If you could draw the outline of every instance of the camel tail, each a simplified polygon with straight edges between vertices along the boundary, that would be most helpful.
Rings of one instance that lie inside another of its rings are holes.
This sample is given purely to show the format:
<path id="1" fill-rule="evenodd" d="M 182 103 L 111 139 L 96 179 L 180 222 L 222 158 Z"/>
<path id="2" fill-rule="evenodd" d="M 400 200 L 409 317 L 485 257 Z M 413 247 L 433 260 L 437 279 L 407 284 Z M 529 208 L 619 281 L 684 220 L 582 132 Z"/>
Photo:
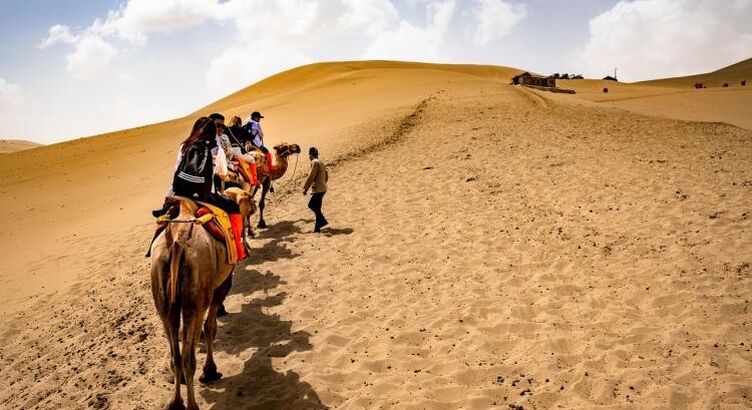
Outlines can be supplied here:
<path id="1" fill-rule="evenodd" d="M 173 225 L 169 225 L 166 230 L 166 241 L 170 251 L 170 274 L 168 279 L 167 298 L 170 304 L 174 304 L 177 300 L 179 277 L 180 268 L 185 248 L 183 243 L 179 240 L 174 240 L 172 231 Z"/>

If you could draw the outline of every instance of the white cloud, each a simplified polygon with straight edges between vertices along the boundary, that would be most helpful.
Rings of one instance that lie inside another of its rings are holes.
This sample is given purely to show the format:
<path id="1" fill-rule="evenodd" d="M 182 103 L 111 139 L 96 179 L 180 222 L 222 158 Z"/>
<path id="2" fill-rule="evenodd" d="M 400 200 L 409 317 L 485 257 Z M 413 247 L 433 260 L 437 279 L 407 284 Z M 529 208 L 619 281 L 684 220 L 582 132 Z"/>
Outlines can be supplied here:
<path id="1" fill-rule="evenodd" d="M 393 4 L 388 0 L 342 0 L 347 9 L 338 19 L 339 26 L 345 29 L 365 29 L 367 34 L 374 36 L 385 30 L 392 24 L 397 21 L 399 15 Z"/>
<path id="2" fill-rule="evenodd" d="M 514 4 L 501 0 L 477 0 L 476 5 L 471 11 L 476 21 L 476 27 L 472 37 L 473 42 L 476 46 L 483 47 L 491 41 L 504 37 L 519 23 L 527 16 L 526 4 Z"/>
<path id="3" fill-rule="evenodd" d="M 331 7 L 332 1 L 322 3 L 312 0 L 278 0 L 273 2 L 265 1 L 230 0 L 221 5 L 220 18 L 233 21 L 238 33 L 238 41 L 246 42 L 273 39 L 280 41 L 301 40 L 306 40 L 308 35 L 313 34 L 314 28 L 320 15 L 320 8 L 325 7 Z M 323 29 L 327 27 L 317 27 Z"/>
<path id="4" fill-rule="evenodd" d="M 131 0 L 117 11 L 110 11 L 105 22 L 95 21 L 89 30 L 104 35 L 115 34 L 135 44 L 143 45 L 147 39 L 147 34 L 151 32 L 165 32 L 183 29 L 217 19 L 219 15 L 219 9 L 217 0 Z"/>
<path id="5" fill-rule="evenodd" d="M 71 54 L 67 56 L 67 68 L 73 77 L 82 80 L 87 80 L 92 78 L 105 69 L 115 57 L 118 52 L 114 47 L 105 41 L 100 36 L 93 34 L 88 34 L 80 37 L 75 44 L 75 51 Z"/>
<path id="6" fill-rule="evenodd" d="M 99 35 L 90 30 L 85 31 L 78 35 L 71 34 L 69 27 L 62 25 L 55 25 L 49 29 L 49 36 L 41 42 L 39 47 L 43 49 L 61 43 L 73 46 L 73 52 L 67 56 L 67 71 L 75 78 L 81 80 L 87 80 L 96 75 L 108 66 L 118 53 L 117 49 L 107 42 Z"/>
<path id="7" fill-rule="evenodd" d="M 719 62 L 732 63 L 750 56 L 752 47 L 752 0 L 741 0 L 721 5 L 716 0 L 637 0 L 619 2 L 612 8 L 589 21 L 590 39 L 586 45 L 575 53 L 575 59 L 589 76 L 601 76 L 612 72 L 614 67 L 618 67 L 623 79 L 630 80 L 683 75 L 717 69 Z"/>
<path id="8" fill-rule="evenodd" d="M 55 25 L 50 28 L 49 31 L 48 37 L 40 43 L 39 47 L 43 49 L 51 46 L 57 43 L 70 44 L 75 44 L 78 39 L 78 37 L 71 34 L 69 26 L 61 25 Z"/>
<path id="9" fill-rule="evenodd" d="M 67 69 L 73 77 L 82 80 L 88 80 L 106 70 L 119 51 L 111 41 L 111 37 L 117 36 L 135 45 L 144 45 L 150 32 L 165 32 L 182 29 L 201 24 L 207 21 L 220 19 L 220 9 L 216 0 L 130 0 L 118 10 L 110 11 L 104 21 L 97 19 L 87 28 L 80 30 L 78 34 L 73 34 L 68 26 L 56 25 L 50 28 L 48 37 L 41 42 L 40 47 L 44 49 L 59 43 L 73 46 L 74 50 L 67 58 Z"/>
<path id="10" fill-rule="evenodd" d="M 13 84 L 8 82 L 4 79 L 0 77 L 0 108 L 3 108 L 3 110 L 9 110 L 14 109 L 16 105 L 20 103 L 24 100 L 24 96 L 22 88 L 18 85 Z"/>
<path id="11" fill-rule="evenodd" d="M 365 54 L 365 58 L 396 59 L 432 61 L 439 60 L 444 54 L 444 44 L 453 18 L 455 14 L 455 2 L 451 0 L 440 2 L 432 2 L 426 6 L 426 11 L 428 23 L 424 26 L 418 26 L 405 20 L 400 21 L 396 28 L 379 34 L 370 46 Z"/>
<path id="12" fill-rule="evenodd" d="M 255 42 L 242 45 L 237 45 L 228 48 L 211 61 L 206 77 L 209 86 L 219 95 L 231 92 L 247 86 L 255 81 L 283 70 L 313 62 L 313 60 L 294 47 L 286 46 L 281 46 L 272 42 Z"/>

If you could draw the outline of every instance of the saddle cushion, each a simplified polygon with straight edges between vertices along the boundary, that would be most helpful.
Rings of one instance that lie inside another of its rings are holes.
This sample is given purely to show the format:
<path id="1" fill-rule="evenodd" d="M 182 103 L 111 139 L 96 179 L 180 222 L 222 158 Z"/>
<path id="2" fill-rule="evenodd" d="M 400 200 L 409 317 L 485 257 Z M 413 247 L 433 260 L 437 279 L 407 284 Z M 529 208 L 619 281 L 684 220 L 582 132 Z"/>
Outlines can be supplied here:
<path id="1" fill-rule="evenodd" d="M 238 260 L 238 251 L 235 244 L 231 225 L 227 213 L 219 208 L 209 204 L 199 202 L 200 206 L 195 212 L 194 216 L 197 218 L 209 214 L 215 215 L 209 222 L 203 224 L 204 229 L 216 240 L 224 244 L 227 251 L 228 263 L 235 264 Z M 168 222 L 158 222 L 151 243 L 168 227 Z M 177 207 L 173 207 L 168 212 L 171 220 L 177 217 Z M 151 245 L 145 256 L 150 257 Z"/>
<path id="2" fill-rule="evenodd" d="M 225 234 L 222 229 L 218 224 L 215 218 L 203 225 L 207 232 L 211 234 L 215 239 L 221 242 L 226 243 L 226 239 Z M 197 218 L 212 213 L 207 207 L 201 207 L 196 211 L 195 215 Z"/>
<path id="3" fill-rule="evenodd" d="M 215 222 L 223 234 L 224 238 L 220 240 L 224 243 L 227 250 L 228 257 L 228 261 L 231 265 L 237 263 L 238 259 L 238 251 L 234 241 L 234 236 L 229 216 L 224 210 L 208 203 L 199 201 L 196 201 L 200 206 L 207 209 L 210 213 L 214 215 L 214 219 L 210 223 L 204 224 L 207 230 L 214 236 L 210 229 L 207 225 Z M 202 215 L 196 215 L 197 217 Z"/>

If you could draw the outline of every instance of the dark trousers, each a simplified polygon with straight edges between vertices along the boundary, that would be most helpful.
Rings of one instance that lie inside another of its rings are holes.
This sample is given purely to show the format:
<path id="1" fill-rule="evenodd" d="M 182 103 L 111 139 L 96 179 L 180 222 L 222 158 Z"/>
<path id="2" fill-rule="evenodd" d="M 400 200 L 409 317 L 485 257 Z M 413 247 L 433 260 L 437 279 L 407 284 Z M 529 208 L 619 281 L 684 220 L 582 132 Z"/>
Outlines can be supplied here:
<path id="1" fill-rule="evenodd" d="M 320 228 L 328 223 L 325 218 L 321 211 L 323 198 L 326 192 L 321 192 L 319 193 L 313 193 L 311 198 L 308 204 L 309 209 L 313 211 L 316 217 L 315 230 L 319 230 Z"/>

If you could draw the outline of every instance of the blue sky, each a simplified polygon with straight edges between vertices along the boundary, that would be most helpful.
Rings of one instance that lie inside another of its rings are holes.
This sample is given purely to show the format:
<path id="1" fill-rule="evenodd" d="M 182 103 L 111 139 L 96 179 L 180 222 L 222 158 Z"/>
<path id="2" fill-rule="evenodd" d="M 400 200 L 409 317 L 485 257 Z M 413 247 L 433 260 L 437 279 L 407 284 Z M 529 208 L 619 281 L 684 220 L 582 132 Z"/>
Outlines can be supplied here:
<path id="1" fill-rule="evenodd" d="M 383 59 L 509 65 L 543 73 L 567 72 L 602 78 L 618 66 L 621 80 L 629 81 L 710 71 L 752 56 L 752 0 L 319 0 L 121 0 L 113 1 L 29 0 L 23 2 L 0 0 L 0 138 L 17 138 L 49 143 L 146 124 L 181 116 L 271 74 L 306 63 L 331 60 Z"/>

